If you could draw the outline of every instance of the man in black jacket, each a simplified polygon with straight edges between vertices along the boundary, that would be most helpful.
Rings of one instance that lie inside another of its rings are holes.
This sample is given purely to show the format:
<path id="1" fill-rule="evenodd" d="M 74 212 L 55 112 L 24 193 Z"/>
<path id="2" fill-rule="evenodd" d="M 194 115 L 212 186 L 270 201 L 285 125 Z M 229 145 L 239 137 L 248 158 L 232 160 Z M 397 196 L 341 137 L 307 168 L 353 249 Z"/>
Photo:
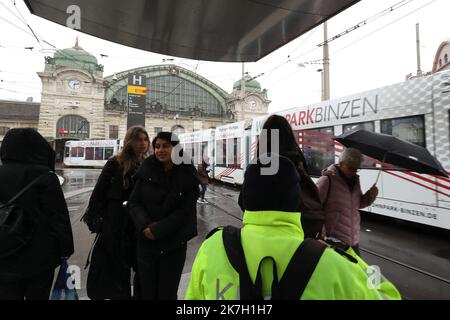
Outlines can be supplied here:
<path id="1" fill-rule="evenodd" d="M 29 128 L 16 128 L 8 131 L 1 145 L 0 156 L 3 164 L 0 168 L 0 202 L 4 204 L 30 182 L 39 176 L 44 175 L 29 190 L 17 199 L 15 203 L 24 209 L 25 215 L 32 226 L 32 236 L 30 241 L 15 254 L 3 256 L 0 252 L 0 300 L 23 299 L 48 300 L 52 285 L 55 269 L 60 265 L 61 257 L 69 257 L 74 251 L 72 230 L 67 207 L 58 177 L 53 173 L 55 162 L 55 153 L 49 144 L 36 130 Z"/>

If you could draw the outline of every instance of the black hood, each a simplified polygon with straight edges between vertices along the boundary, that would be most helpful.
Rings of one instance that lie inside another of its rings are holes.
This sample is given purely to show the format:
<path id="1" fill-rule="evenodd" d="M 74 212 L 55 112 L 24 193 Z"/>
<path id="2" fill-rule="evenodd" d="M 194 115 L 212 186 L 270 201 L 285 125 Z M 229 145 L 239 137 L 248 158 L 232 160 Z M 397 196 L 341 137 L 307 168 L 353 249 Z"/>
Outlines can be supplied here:
<path id="1" fill-rule="evenodd" d="M 242 189 L 243 197 L 243 206 L 246 210 L 255 211 L 264 211 L 268 210 L 292 212 L 298 212 L 300 203 L 300 177 L 293 163 L 287 157 L 271 154 L 279 159 L 279 167 L 275 174 L 269 175 L 264 175 L 261 170 L 268 166 L 258 163 L 249 165 L 245 172 L 245 177 Z"/>
<path id="2" fill-rule="evenodd" d="M 45 166 L 54 172 L 55 166 L 55 153 L 50 145 L 35 129 L 29 128 L 13 128 L 8 131 L 2 142 L 0 150 L 0 157 L 2 162 L 6 164 L 9 162 L 15 162 Z"/>

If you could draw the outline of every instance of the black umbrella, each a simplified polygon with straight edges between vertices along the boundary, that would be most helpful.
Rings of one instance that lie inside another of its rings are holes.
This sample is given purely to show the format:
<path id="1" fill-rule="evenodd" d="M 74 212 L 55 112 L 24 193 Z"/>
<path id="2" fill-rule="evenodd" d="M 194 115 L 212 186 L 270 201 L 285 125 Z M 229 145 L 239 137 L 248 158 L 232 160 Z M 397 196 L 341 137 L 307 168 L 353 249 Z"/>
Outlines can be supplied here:
<path id="1" fill-rule="evenodd" d="M 340 136 L 333 138 L 345 146 L 357 149 L 367 156 L 414 172 L 434 175 L 448 177 L 446 171 L 437 159 L 431 155 L 429 151 L 425 148 L 401 139 L 395 137 L 391 135 L 376 133 L 364 130 L 357 130 L 340 135 Z"/>

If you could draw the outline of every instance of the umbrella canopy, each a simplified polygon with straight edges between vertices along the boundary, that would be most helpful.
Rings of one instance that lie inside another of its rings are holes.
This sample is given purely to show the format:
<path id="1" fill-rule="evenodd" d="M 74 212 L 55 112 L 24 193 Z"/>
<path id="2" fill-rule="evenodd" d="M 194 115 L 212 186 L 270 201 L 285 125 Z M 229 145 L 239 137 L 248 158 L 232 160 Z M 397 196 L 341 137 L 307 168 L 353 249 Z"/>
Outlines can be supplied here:
<path id="1" fill-rule="evenodd" d="M 356 148 L 365 155 L 381 161 L 390 164 L 415 172 L 448 177 L 446 171 L 437 159 L 431 155 L 429 151 L 425 148 L 401 139 L 395 137 L 391 135 L 376 133 L 364 130 L 359 130 L 346 133 L 334 138 L 337 141 L 346 147 Z"/>
<path id="2" fill-rule="evenodd" d="M 133 0 L 129 1 L 115 0 L 24 0 L 31 13 L 62 25 L 80 29 L 81 32 L 128 46 L 167 55 L 199 60 L 237 62 L 256 61 L 298 37 L 361 0 L 182 0 Z M 81 19 L 77 26 L 77 17 Z"/>

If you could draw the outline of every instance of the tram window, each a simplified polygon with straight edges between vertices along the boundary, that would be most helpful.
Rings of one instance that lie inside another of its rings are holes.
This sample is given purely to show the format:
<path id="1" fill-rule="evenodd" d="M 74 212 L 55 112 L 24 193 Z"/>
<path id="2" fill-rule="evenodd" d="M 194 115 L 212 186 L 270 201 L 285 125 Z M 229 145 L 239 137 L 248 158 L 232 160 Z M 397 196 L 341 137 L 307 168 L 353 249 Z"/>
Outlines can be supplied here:
<path id="1" fill-rule="evenodd" d="M 361 123 L 356 123 L 343 125 L 343 132 L 345 133 L 347 132 L 360 130 L 362 129 L 368 131 L 374 132 L 374 122 L 363 122 Z"/>
<path id="2" fill-rule="evenodd" d="M 216 143 L 216 164 L 219 166 L 225 166 L 226 164 L 226 140 L 224 139 L 222 140 L 217 140 Z"/>
<path id="3" fill-rule="evenodd" d="M 64 156 L 65 157 L 70 157 L 70 148 L 69 147 L 65 147 Z"/>
<path id="4" fill-rule="evenodd" d="M 227 140 L 227 147 L 228 153 L 227 160 L 227 164 L 235 167 L 239 167 L 240 165 L 240 142 L 241 144 L 240 138 L 232 138 Z"/>
<path id="5" fill-rule="evenodd" d="M 381 133 L 389 134 L 401 139 L 405 140 L 423 147 L 425 147 L 424 117 L 422 116 L 413 116 L 409 117 L 393 119 L 381 120 Z"/>
<path id="6" fill-rule="evenodd" d="M 374 132 L 374 122 L 361 122 L 363 123 L 359 123 L 349 124 L 343 125 L 343 132 L 346 133 L 351 131 L 355 131 L 360 130 L 362 129 L 367 131 Z M 367 168 L 374 167 L 376 166 L 376 162 L 365 156 L 364 155 L 364 160 L 361 166 L 363 168 Z"/>
<path id="7" fill-rule="evenodd" d="M 94 150 L 95 161 L 96 160 L 103 160 L 103 158 L 104 148 L 102 147 L 96 147 Z"/>
<path id="8" fill-rule="evenodd" d="M 235 164 L 236 150 L 236 145 L 235 138 L 231 138 L 226 140 L 227 155 L 226 160 L 228 162 L 226 162 L 229 167 L 229 165 L 233 165 Z"/>
<path id="9" fill-rule="evenodd" d="M 323 128 L 319 128 L 310 130 L 303 130 L 300 134 L 302 148 L 308 167 L 309 175 L 316 176 L 320 176 L 322 170 L 334 163 L 335 156 L 334 149 L 334 139 L 333 141 L 334 132 L 333 127 L 327 127 Z"/>
<path id="10" fill-rule="evenodd" d="M 113 156 L 114 150 L 112 147 L 106 147 L 105 149 L 104 156 L 104 160 L 108 160 L 109 158 Z"/>
<path id="11" fill-rule="evenodd" d="M 86 151 L 85 160 L 94 160 L 94 147 L 86 147 Z"/>
<path id="12" fill-rule="evenodd" d="M 84 157 L 84 147 L 77 147 L 77 157 Z"/>
<path id="13" fill-rule="evenodd" d="M 77 149 L 76 147 L 72 147 L 71 149 L 70 147 L 70 156 L 72 157 L 76 157 L 77 155 Z"/>

